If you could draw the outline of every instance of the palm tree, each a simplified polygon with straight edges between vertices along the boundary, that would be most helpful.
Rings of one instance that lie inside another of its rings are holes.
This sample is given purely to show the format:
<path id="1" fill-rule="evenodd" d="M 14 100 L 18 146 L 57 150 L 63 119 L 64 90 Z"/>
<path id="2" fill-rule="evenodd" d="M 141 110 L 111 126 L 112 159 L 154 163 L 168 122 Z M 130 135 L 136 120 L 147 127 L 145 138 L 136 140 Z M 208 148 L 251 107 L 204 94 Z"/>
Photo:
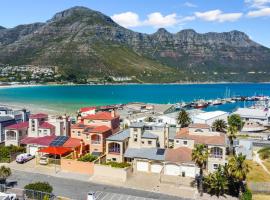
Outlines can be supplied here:
<path id="1" fill-rule="evenodd" d="M 0 183 L 5 183 L 6 179 L 11 175 L 11 169 L 7 167 L 3 166 L 1 166 L 0 169 Z"/>
<path id="2" fill-rule="evenodd" d="M 225 130 L 227 127 L 226 122 L 222 119 L 218 119 L 214 121 L 212 125 L 212 127 L 215 131 L 224 132 L 225 132 Z"/>
<path id="3" fill-rule="evenodd" d="M 178 124 L 180 124 L 181 128 L 186 127 L 191 123 L 191 117 L 190 119 L 188 112 L 187 114 L 186 110 L 182 109 L 179 113 L 177 119 Z"/>
<path id="4" fill-rule="evenodd" d="M 211 173 L 206 177 L 204 181 L 207 192 L 211 194 L 211 195 L 215 195 L 219 197 L 219 196 L 223 196 L 228 189 L 228 185 L 229 183 L 224 171 L 224 168 L 221 166 L 219 166 L 217 170 L 213 173 Z"/>
<path id="5" fill-rule="evenodd" d="M 228 164 L 228 168 L 229 172 L 231 175 L 233 177 L 238 181 L 239 185 L 240 193 L 241 191 L 242 193 L 244 184 L 243 184 L 246 179 L 247 175 L 249 171 L 249 167 L 247 163 L 246 162 L 246 156 L 245 156 L 241 154 L 237 155 L 239 156 L 235 155 L 229 160 Z"/>
<path id="6" fill-rule="evenodd" d="M 203 144 L 197 144 L 193 150 L 192 151 L 192 159 L 196 164 L 199 167 L 200 171 L 200 180 L 199 189 L 202 196 L 203 190 L 202 180 L 203 178 L 203 170 L 206 166 L 206 163 L 208 159 L 208 148 Z"/>
<path id="7" fill-rule="evenodd" d="M 236 114 L 232 114 L 232 115 L 228 117 L 228 125 L 231 126 L 236 127 L 238 131 L 242 129 L 244 123 L 242 121 L 240 115 Z"/>
<path id="8" fill-rule="evenodd" d="M 232 152 L 233 142 L 234 139 L 236 139 L 236 135 L 238 131 L 237 127 L 233 126 L 229 126 L 227 130 L 227 135 L 230 142 L 230 153 Z"/>

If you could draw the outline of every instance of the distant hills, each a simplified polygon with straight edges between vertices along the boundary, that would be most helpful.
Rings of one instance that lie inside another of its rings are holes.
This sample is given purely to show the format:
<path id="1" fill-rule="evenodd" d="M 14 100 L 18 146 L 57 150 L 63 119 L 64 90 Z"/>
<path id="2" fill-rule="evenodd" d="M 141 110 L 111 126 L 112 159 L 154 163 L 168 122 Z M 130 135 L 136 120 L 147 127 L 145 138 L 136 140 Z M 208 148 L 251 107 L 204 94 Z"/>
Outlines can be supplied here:
<path id="1" fill-rule="evenodd" d="M 270 81 L 270 49 L 263 46 L 251 40 L 245 33 L 237 31 L 218 33 L 213 32 L 201 34 L 189 29 L 173 34 L 162 28 L 153 34 L 145 34 L 132 31 L 122 27 L 116 23 L 109 17 L 99 12 L 83 7 L 75 7 L 56 14 L 45 23 L 37 23 L 22 25 L 7 29 L 0 26 L 0 64 L 19 65 L 30 64 L 43 66 L 48 65 L 58 66 L 60 72 L 67 80 L 75 80 L 91 78 L 110 77 L 108 76 L 121 77 L 132 76 L 134 81 L 143 82 L 164 82 L 187 81 L 233 81 L 237 82 L 248 81 Z"/>

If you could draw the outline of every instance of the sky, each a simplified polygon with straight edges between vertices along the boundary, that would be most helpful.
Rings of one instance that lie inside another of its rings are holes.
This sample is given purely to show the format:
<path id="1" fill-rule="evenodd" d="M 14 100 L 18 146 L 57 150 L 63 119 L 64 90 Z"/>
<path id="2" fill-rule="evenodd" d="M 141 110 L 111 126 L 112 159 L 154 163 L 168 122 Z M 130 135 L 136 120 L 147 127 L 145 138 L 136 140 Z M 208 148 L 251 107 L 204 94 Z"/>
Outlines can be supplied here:
<path id="1" fill-rule="evenodd" d="M 111 17 L 115 21 L 121 25 L 132 30 L 145 33 L 153 33 L 159 28 L 165 28 L 170 32 L 175 33 L 183 29 L 193 29 L 199 33 L 212 32 L 221 32 L 235 30 L 243 31 L 253 40 L 265 46 L 270 47 L 270 0 L 1 0 L 0 7 L 0 25 L 7 28 L 11 28 L 21 24 L 25 24 L 37 22 L 44 22 L 50 19 L 56 13 L 75 6 L 84 6 L 101 12 Z"/>

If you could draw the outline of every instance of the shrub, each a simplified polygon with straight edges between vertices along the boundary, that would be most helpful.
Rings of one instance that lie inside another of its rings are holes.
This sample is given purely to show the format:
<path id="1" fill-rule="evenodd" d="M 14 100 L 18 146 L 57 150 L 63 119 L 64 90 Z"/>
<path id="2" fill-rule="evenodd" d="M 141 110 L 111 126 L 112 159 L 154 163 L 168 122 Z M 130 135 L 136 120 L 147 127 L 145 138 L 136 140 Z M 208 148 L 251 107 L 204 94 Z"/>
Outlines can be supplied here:
<path id="1" fill-rule="evenodd" d="M 11 145 L 12 146 L 0 146 L 0 162 L 10 162 L 12 154 L 13 155 L 19 153 L 23 153 L 25 152 L 25 148 L 24 147 L 20 147 Z"/>
<path id="2" fill-rule="evenodd" d="M 25 192 L 27 197 L 31 199 L 36 199 L 38 197 L 42 199 L 45 199 L 49 197 L 53 190 L 53 187 L 47 182 L 34 182 L 36 183 L 31 183 L 25 186 L 24 189 L 26 190 Z"/>
<path id="3" fill-rule="evenodd" d="M 241 200 L 252 200 L 252 194 L 250 190 L 248 189 L 247 188 L 243 194 L 242 193 Z"/>
<path id="4" fill-rule="evenodd" d="M 87 154 L 83 156 L 78 159 L 78 161 L 87 162 L 92 162 L 98 158 L 99 157 L 89 154 Z"/>
<path id="5" fill-rule="evenodd" d="M 128 163 L 123 162 L 121 163 L 113 162 L 109 162 L 107 163 L 106 164 L 106 165 L 110 165 L 111 167 L 118 168 L 125 168 L 130 166 L 130 164 Z"/>

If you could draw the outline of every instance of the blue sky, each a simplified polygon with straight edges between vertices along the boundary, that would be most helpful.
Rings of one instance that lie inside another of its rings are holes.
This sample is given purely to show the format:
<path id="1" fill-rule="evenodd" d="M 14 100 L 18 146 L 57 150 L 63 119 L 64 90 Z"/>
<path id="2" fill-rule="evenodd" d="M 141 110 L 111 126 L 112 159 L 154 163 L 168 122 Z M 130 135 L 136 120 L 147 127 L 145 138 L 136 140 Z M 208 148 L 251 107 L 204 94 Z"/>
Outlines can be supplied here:
<path id="1" fill-rule="evenodd" d="M 164 27 L 169 31 L 174 33 L 184 29 L 191 28 L 201 33 L 210 32 L 220 32 L 234 30 L 239 30 L 248 34 L 253 40 L 266 46 L 270 47 L 270 0 L 45 0 L 41 1 L 35 0 L 1 0 L 0 13 L 0 25 L 6 27 L 10 28 L 20 24 L 24 24 L 36 22 L 44 22 L 52 17 L 55 13 L 74 6 L 85 6 L 92 9 L 97 10 L 111 17 L 121 25 L 133 30 L 146 33 L 154 33 L 159 27 Z"/>

